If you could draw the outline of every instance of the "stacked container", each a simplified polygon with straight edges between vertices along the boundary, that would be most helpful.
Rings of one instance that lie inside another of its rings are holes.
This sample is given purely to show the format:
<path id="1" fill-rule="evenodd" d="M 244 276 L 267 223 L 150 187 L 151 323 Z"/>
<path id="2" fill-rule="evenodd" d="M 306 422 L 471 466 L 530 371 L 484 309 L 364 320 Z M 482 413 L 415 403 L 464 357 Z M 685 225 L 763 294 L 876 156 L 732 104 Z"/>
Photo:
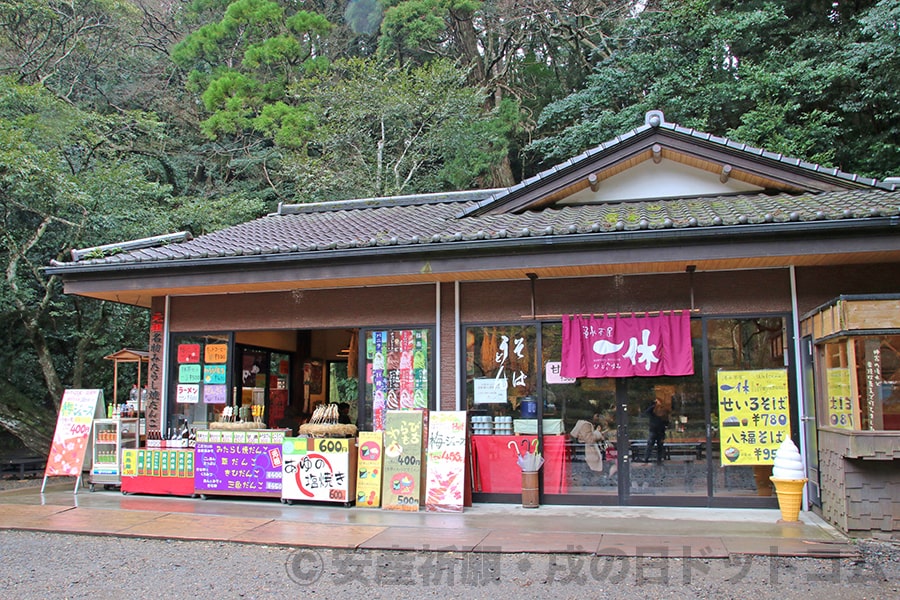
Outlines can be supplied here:
<path id="1" fill-rule="evenodd" d="M 511 416 L 495 416 L 493 423 L 493 433 L 496 435 L 513 435 L 513 420 Z"/>
<path id="2" fill-rule="evenodd" d="M 474 435 L 488 435 L 493 434 L 492 417 L 488 416 L 471 416 L 472 431 Z"/>

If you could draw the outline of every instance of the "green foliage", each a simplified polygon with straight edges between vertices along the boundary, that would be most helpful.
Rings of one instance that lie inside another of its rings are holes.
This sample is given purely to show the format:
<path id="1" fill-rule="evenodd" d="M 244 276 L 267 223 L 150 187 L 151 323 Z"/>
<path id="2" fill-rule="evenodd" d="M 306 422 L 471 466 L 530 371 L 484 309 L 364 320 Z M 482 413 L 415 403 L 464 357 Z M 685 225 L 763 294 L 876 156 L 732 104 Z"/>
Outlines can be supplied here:
<path id="1" fill-rule="evenodd" d="M 583 88 L 545 107 L 537 123 L 542 134 L 528 149 L 546 163 L 565 159 L 621 133 L 625 124 L 640 125 L 647 110 L 662 109 L 669 121 L 734 138 L 753 145 L 819 163 L 840 165 L 844 170 L 881 177 L 892 172 L 899 158 L 897 141 L 900 132 L 884 114 L 896 114 L 898 105 L 897 2 L 861 3 L 859 15 L 837 15 L 830 3 L 821 3 L 814 12 L 802 11 L 790 3 L 692 1 L 663 1 L 659 11 L 647 11 L 625 22 L 616 36 L 623 42 L 590 76 Z"/>
<path id="2" fill-rule="evenodd" d="M 305 99 L 310 107 L 316 109 L 316 124 L 306 151 L 285 155 L 286 172 L 298 181 L 297 196 L 304 199 L 329 200 L 467 188 L 504 156 L 507 150 L 502 135 L 511 129 L 509 104 L 495 115 L 482 113 L 484 95 L 464 85 L 466 73 L 448 62 L 437 61 L 420 68 L 395 67 L 387 69 L 375 61 L 356 59 L 337 62 L 327 75 L 292 89 L 294 95 Z"/>
<path id="3" fill-rule="evenodd" d="M 183 68 L 190 70 L 189 82 L 192 89 L 200 93 L 205 108 L 211 115 L 200 123 L 203 132 L 212 140 L 228 137 L 246 140 L 244 146 L 253 145 L 260 134 L 278 143 L 287 143 L 289 147 L 303 144 L 302 136 L 310 120 L 309 112 L 305 107 L 296 105 L 294 99 L 286 93 L 287 86 L 322 67 L 327 61 L 317 50 L 321 38 L 331 30 L 331 24 L 322 16 L 305 10 L 295 10 L 294 3 L 269 0 L 236 0 L 227 6 L 220 20 L 202 26 L 173 48 L 172 59 Z M 202 4 L 194 4 L 197 10 L 207 7 Z"/>

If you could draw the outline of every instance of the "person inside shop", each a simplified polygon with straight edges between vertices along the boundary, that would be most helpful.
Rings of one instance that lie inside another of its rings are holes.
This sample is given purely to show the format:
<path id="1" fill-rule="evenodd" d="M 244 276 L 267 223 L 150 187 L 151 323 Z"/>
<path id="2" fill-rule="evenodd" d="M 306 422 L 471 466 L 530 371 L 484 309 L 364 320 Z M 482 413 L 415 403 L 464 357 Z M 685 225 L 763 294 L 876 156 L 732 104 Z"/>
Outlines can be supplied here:
<path id="1" fill-rule="evenodd" d="M 352 424 L 352 420 L 350 416 L 350 405 L 346 402 L 340 402 L 338 405 L 338 424 Z"/>
<path id="2" fill-rule="evenodd" d="M 570 433 L 570 437 L 583 445 L 584 461 L 589 470 L 597 474 L 602 474 L 604 469 L 604 464 L 606 445 L 605 437 L 602 431 L 591 422 L 584 420 L 578 420 L 575 424 Z"/>
<path id="3" fill-rule="evenodd" d="M 594 421 L 596 425 L 596 429 L 600 432 L 605 443 L 603 444 L 604 452 L 604 459 L 609 466 L 608 477 L 613 478 L 617 472 L 617 449 L 616 445 L 617 437 L 617 429 L 615 416 L 614 412 L 607 412 L 603 414 L 594 414 Z"/>
<path id="4" fill-rule="evenodd" d="M 649 418 L 649 431 L 646 449 L 644 459 L 645 464 L 649 462 L 652 452 L 655 446 L 657 453 L 656 463 L 661 465 L 664 457 L 664 442 L 666 435 L 666 430 L 669 425 L 670 410 L 661 399 L 657 398 L 648 405 L 644 412 Z"/>

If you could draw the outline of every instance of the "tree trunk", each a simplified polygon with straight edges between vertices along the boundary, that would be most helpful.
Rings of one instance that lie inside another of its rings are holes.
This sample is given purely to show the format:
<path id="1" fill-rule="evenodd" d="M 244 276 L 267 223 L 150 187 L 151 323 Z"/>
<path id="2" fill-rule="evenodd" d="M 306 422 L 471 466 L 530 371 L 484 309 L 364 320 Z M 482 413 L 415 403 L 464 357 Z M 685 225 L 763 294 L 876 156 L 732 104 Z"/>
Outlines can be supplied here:
<path id="1" fill-rule="evenodd" d="M 40 456 L 46 456 L 49 452 L 58 412 L 50 406 L 38 404 L 4 380 L 0 385 L 0 426 L 18 439 L 31 451 Z"/>

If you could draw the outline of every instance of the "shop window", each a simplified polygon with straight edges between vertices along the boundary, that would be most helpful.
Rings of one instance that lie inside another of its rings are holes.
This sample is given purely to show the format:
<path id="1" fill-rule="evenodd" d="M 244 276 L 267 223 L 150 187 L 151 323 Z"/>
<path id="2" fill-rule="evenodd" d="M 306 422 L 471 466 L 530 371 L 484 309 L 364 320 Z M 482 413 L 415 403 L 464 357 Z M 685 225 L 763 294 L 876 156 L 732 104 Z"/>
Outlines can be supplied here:
<path id="1" fill-rule="evenodd" d="M 824 393 L 820 407 L 820 425 L 852 430 L 900 430 L 900 335 L 883 335 L 879 336 L 858 336 L 822 344 L 818 348 L 819 364 L 824 366 Z"/>
<path id="2" fill-rule="evenodd" d="M 170 436 L 187 426 L 196 427 L 215 420 L 228 401 L 231 378 L 230 336 L 223 334 L 172 334 L 171 339 L 171 374 L 168 398 L 167 430 L 160 433 Z"/>
<path id="3" fill-rule="evenodd" d="M 713 478 L 715 495 L 772 495 L 769 477 L 775 448 L 790 435 L 790 401 L 788 393 L 788 374 L 784 344 L 787 338 L 784 319 L 780 317 L 734 319 L 708 319 L 707 336 L 711 377 L 709 384 L 712 403 L 711 420 L 713 465 L 719 465 Z M 744 393 L 754 389 L 765 389 L 765 394 Z"/>
<path id="4" fill-rule="evenodd" d="M 431 339 L 433 334 L 431 328 L 413 329 L 398 329 L 367 330 L 363 332 L 365 343 L 365 383 L 364 388 L 366 407 L 362 429 L 379 431 L 384 429 L 384 420 L 387 410 L 409 410 L 433 408 L 432 391 L 433 372 Z"/>
<path id="5" fill-rule="evenodd" d="M 536 327 L 532 325 L 495 325 L 490 326 L 467 327 L 465 331 L 466 341 L 466 387 L 467 409 L 474 415 L 496 417 L 536 418 L 538 400 L 536 396 L 539 373 L 536 364 Z M 546 403 L 543 408 L 546 417 L 556 409 Z"/>

